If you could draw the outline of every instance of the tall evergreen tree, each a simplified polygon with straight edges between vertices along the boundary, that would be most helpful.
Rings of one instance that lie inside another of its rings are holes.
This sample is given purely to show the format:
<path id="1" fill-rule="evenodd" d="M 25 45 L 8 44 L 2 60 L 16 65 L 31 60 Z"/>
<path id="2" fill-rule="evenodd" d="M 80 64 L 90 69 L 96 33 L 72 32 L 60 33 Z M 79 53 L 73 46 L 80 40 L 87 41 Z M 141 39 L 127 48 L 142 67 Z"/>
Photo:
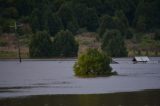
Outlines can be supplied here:
<path id="1" fill-rule="evenodd" d="M 101 46 L 103 51 L 110 55 L 112 57 L 121 57 L 125 56 L 123 57 L 127 56 L 127 50 L 125 46 L 124 40 L 120 32 L 121 31 L 115 30 L 110 30 L 108 31 L 107 31 L 104 33 L 102 42 L 102 46 Z"/>
<path id="2" fill-rule="evenodd" d="M 16 5 L 19 15 L 22 16 L 27 16 L 31 14 L 33 7 L 33 3 L 32 5 L 33 1 L 31 0 L 16 0 L 15 3 L 16 1 Z"/>
<path id="3" fill-rule="evenodd" d="M 70 4 L 68 3 L 66 3 L 62 5 L 58 11 L 58 15 L 61 19 L 64 27 L 66 29 L 68 29 L 74 33 L 76 33 L 76 32 L 78 29 L 78 23 L 75 17 L 74 16 L 73 12 L 70 7 Z"/>
<path id="4" fill-rule="evenodd" d="M 87 10 L 87 6 L 86 5 L 82 3 L 78 3 L 75 1 L 74 0 L 72 9 L 75 17 L 78 23 L 79 27 L 83 28 L 86 27 L 84 23 L 85 19 L 85 14 L 86 16 L 85 11 Z"/>
<path id="5" fill-rule="evenodd" d="M 75 40 L 74 36 L 73 36 L 72 32 L 68 31 L 70 30 L 63 31 L 65 30 L 61 30 L 61 31 L 57 33 L 55 37 L 53 42 L 54 52 L 54 56 L 67 57 L 72 57 L 77 56 L 78 48 L 78 44 Z"/>
<path id="6" fill-rule="evenodd" d="M 105 15 L 101 17 L 100 25 L 99 29 L 99 33 L 100 37 L 102 37 L 106 30 L 106 29 L 110 30 L 108 29 L 115 29 L 115 23 L 112 17 L 108 15 Z"/>
<path id="7" fill-rule="evenodd" d="M 146 21 L 146 17 L 142 16 L 139 16 L 136 23 L 136 29 L 141 32 L 145 32 L 147 29 Z"/>
<path id="8" fill-rule="evenodd" d="M 56 33 L 63 29 L 64 29 L 61 19 L 55 14 L 49 14 L 48 18 L 47 22 L 48 20 L 47 26 L 48 24 L 48 29 L 51 36 L 55 36 Z"/>
<path id="9" fill-rule="evenodd" d="M 89 8 L 85 11 L 84 16 L 84 22 L 83 22 L 85 26 L 86 26 L 89 31 L 96 31 L 99 25 L 99 23 L 98 16 L 96 12 L 93 8 Z"/>
<path id="10" fill-rule="evenodd" d="M 35 32 L 39 30 L 41 31 L 42 30 L 48 30 L 47 23 L 47 17 L 46 16 L 48 15 L 46 15 L 44 10 L 42 9 L 44 8 L 38 8 L 34 9 L 31 15 L 30 20 L 33 31 Z M 42 11 L 40 11 L 41 9 Z"/>
<path id="11" fill-rule="evenodd" d="M 120 11 L 116 11 L 116 13 L 114 17 L 114 21 L 116 25 L 115 24 L 115 29 L 116 29 L 120 30 L 123 35 L 125 36 L 125 34 L 127 30 L 129 27 L 128 20 L 126 16 L 125 15 L 121 9 Z"/>
<path id="12" fill-rule="evenodd" d="M 29 44 L 29 49 L 30 57 L 36 58 L 43 57 L 48 57 L 52 56 L 52 43 L 50 37 L 46 31 L 38 31 L 36 34 L 31 37 L 30 46 Z"/>

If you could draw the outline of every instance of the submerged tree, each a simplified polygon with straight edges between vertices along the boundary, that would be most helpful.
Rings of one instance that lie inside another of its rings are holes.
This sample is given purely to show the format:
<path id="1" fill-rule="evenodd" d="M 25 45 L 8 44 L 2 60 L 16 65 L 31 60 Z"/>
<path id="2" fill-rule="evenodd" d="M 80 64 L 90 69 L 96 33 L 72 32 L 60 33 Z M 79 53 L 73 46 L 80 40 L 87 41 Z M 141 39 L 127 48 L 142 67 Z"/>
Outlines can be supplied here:
<path id="1" fill-rule="evenodd" d="M 104 53 L 102 53 L 95 49 L 88 49 L 88 51 L 84 54 L 83 54 L 78 57 L 78 61 L 75 63 L 74 68 L 75 75 L 81 77 L 90 77 L 103 76 L 107 76 L 111 75 L 116 74 L 116 72 L 112 72 L 112 68 L 110 66 L 110 64 L 109 66 L 111 60 L 109 56 L 108 56 Z"/>

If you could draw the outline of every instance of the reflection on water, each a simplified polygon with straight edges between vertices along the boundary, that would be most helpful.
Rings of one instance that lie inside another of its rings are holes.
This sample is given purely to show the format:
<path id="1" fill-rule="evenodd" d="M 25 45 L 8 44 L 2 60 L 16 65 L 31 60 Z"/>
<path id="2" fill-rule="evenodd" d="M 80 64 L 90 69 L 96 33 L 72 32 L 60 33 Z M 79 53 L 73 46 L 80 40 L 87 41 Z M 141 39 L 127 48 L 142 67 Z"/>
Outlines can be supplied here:
<path id="1" fill-rule="evenodd" d="M 149 91 L 144 91 L 125 93 L 121 93 L 107 94 L 89 95 L 50 95 L 44 96 L 46 95 L 40 96 L 33 96 L 17 98 L 0 99 L 0 106 L 160 106 L 160 100 L 159 102 L 160 94 L 160 90 L 147 90 Z"/>

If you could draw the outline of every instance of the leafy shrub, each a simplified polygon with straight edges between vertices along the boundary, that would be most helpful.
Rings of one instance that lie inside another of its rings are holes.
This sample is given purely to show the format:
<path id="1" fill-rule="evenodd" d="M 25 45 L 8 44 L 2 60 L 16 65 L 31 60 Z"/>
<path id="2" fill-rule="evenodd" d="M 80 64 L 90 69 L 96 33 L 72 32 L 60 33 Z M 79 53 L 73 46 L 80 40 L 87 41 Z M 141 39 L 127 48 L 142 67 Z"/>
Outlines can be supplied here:
<path id="1" fill-rule="evenodd" d="M 111 59 L 104 53 L 102 53 L 95 49 L 88 49 L 86 53 L 79 56 L 78 59 L 78 63 L 77 61 L 74 65 L 74 71 L 76 76 L 83 77 L 90 77 L 103 76 L 107 76 L 111 75 L 116 74 L 116 72 L 112 72 L 112 69 L 109 64 L 110 64 Z"/>

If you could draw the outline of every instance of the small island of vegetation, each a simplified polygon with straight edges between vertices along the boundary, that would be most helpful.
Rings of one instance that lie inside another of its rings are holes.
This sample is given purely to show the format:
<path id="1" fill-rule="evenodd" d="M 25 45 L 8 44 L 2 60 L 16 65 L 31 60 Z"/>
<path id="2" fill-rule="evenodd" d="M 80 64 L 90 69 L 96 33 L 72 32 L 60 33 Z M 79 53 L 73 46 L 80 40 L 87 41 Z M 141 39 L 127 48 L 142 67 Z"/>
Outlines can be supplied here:
<path id="1" fill-rule="evenodd" d="M 93 77 L 106 76 L 115 75 L 118 73 L 116 72 L 112 72 L 112 69 L 109 64 L 110 64 L 111 58 L 109 56 L 102 52 L 100 52 L 96 49 L 88 49 L 86 53 L 83 54 L 78 57 L 78 61 L 75 63 L 74 68 L 75 75 L 79 77 Z"/>

